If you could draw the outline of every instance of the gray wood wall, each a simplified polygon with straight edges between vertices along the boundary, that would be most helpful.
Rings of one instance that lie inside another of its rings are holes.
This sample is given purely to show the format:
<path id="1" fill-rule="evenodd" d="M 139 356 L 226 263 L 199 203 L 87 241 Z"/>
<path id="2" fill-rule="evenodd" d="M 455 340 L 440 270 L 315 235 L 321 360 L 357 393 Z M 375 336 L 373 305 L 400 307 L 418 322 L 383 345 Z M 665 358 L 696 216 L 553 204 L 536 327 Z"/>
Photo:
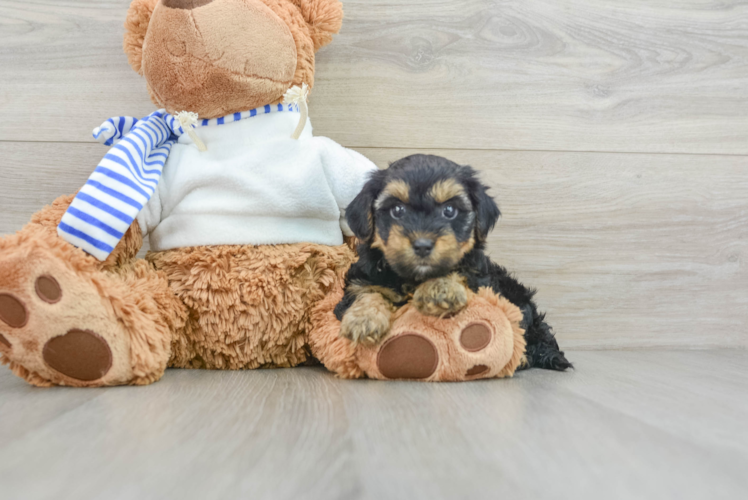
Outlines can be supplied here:
<path id="1" fill-rule="evenodd" d="M 310 104 L 315 131 L 366 154 L 381 166 L 413 152 L 435 152 L 480 169 L 505 214 L 490 240 L 491 255 L 540 290 L 537 301 L 546 310 L 564 348 L 748 347 L 748 4 L 737 0 L 508 0 L 344 0 L 346 18 L 342 33 L 318 54 L 317 82 Z M 153 110 L 141 78 L 130 69 L 120 47 L 127 0 L 0 0 L 0 235 L 16 231 L 42 205 L 81 186 L 106 150 L 91 139 L 90 130 L 113 115 L 144 116 Z"/>

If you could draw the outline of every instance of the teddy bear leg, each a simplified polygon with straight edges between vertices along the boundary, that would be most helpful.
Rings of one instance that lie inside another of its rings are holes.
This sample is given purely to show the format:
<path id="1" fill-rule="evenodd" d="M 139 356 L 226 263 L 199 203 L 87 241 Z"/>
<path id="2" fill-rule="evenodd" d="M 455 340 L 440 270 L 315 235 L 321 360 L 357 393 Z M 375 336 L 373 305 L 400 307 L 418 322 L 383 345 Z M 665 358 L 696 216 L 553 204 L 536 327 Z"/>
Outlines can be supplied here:
<path id="1" fill-rule="evenodd" d="M 486 288 L 471 296 L 466 306 L 453 316 L 442 318 L 420 313 L 414 304 L 406 305 L 395 313 L 391 329 L 382 342 L 376 345 L 357 344 L 340 335 L 341 323 L 335 318 L 334 309 L 343 296 L 343 289 L 337 288 L 313 308 L 310 341 L 312 352 L 327 368 L 343 378 L 405 379 L 429 381 L 455 381 L 512 376 L 524 358 L 525 341 L 520 324 L 523 315 L 516 306 Z"/>
<path id="2" fill-rule="evenodd" d="M 137 241 L 123 241 L 111 260 L 101 263 L 58 237 L 53 227 L 72 197 L 64 197 L 35 216 L 30 224 L 14 235 L 0 239 L 0 360 L 17 375 L 38 386 L 63 385 L 92 387 L 97 386 L 150 383 L 161 377 L 169 357 L 172 331 L 179 327 L 184 313 L 170 291 L 166 278 L 143 261 L 128 261 L 127 256 L 137 253 Z M 138 239 L 139 231 L 130 229 L 128 239 Z"/>
<path id="3" fill-rule="evenodd" d="M 455 315 L 448 318 L 441 318 L 422 314 L 414 306 L 405 306 L 384 342 L 373 349 L 359 348 L 356 355 L 359 364 L 369 377 L 383 379 L 409 379 L 431 381 L 458 381 L 511 376 L 519 365 L 524 355 L 525 343 L 520 323 L 523 316 L 517 307 L 486 289 L 482 289 L 478 294 L 470 298 L 465 308 Z"/>

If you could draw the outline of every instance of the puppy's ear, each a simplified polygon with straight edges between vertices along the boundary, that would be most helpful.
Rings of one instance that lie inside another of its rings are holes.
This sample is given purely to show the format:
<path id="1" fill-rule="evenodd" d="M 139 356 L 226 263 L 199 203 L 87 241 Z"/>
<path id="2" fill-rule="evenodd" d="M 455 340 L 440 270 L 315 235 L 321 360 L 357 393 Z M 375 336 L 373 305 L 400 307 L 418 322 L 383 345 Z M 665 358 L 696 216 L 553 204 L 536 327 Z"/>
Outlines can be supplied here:
<path id="1" fill-rule="evenodd" d="M 144 41 L 152 13 L 156 6 L 159 0 L 133 0 L 128 10 L 125 23 L 125 30 L 123 48 L 128 57 L 128 61 L 132 68 L 138 73 L 142 75 L 142 50 Z"/>
<path id="2" fill-rule="evenodd" d="M 315 52 L 325 45 L 331 42 L 333 35 L 338 33 L 342 25 L 343 15 L 342 3 L 338 0 L 291 0 L 300 10 L 309 27 L 314 46 Z"/>
<path id="3" fill-rule="evenodd" d="M 360 241 L 366 241 L 373 237 L 374 231 L 374 203 L 381 192 L 383 188 L 384 171 L 376 171 L 358 194 L 345 210 L 346 220 L 351 230 Z"/>
<path id="4" fill-rule="evenodd" d="M 501 214 L 497 205 L 492 197 L 487 194 L 485 187 L 481 186 L 481 190 L 477 198 L 476 214 L 477 218 L 476 223 L 476 235 L 479 240 L 484 241 L 491 230 L 493 229 Z"/>
<path id="5" fill-rule="evenodd" d="M 493 198 L 487 192 L 488 188 L 477 180 L 475 171 L 468 167 L 468 177 L 466 184 L 469 190 L 469 195 L 473 205 L 473 209 L 476 214 L 475 229 L 475 236 L 478 241 L 485 241 L 488 234 L 494 227 L 501 214 L 497 205 Z"/>

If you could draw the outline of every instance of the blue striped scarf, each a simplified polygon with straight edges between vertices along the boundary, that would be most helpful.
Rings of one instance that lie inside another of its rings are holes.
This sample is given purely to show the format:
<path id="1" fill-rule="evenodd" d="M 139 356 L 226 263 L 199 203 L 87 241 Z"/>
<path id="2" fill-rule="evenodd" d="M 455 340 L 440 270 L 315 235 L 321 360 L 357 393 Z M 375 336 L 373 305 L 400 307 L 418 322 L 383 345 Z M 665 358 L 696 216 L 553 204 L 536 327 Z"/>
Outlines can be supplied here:
<path id="1" fill-rule="evenodd" d="M 178 138 L 185 133 L 179 121 L 164 110 L 159 110 L 140 120 L 132 117 L 112 117 L 93 131 L 94 138 L 105 145 L 112 146 L 74 199 L 58 225 L 58 234 L 64 239 L 102 261 L 109 256 L 139 213 L 151 198 L 158 185 L 165 162 Z M 260 115 L 284 111 L 298 112 L 298 106 L 277 104 L 212 119 L 204 119 L 198 122 L 197 127 L 221 125 Z"/>

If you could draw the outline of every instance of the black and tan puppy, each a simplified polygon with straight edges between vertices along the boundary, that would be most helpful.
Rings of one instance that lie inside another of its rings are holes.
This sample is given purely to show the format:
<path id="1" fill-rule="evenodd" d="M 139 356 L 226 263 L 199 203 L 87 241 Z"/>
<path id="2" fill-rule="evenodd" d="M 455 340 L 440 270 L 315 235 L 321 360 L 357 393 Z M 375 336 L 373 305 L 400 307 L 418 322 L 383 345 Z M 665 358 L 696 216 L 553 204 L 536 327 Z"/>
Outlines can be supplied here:
<path id="1" fill-rule="evenodd" d="M 450 316 L 465 307 L 470 296 L 481 287 L 489 287 L 522 309 L 527 346 L 525 367 L 564 370 L 572 366 L 561 352 L 550 327 L 532 300 L 534 293 L 511 276 L 506 269 L 492 262 L 484 253 L 486 237 L 500 216 L 499 209 L 471 167 L 459 165 L 442 157 L 426 155 L 412 155 L 393 163 L 388 169 L 375 172 L 346 211 L 347 222 L 359 241 L 359 259 L 348 271 L 344 296 L 334 311 L 341 323 L 341 335 L 355 342 L 376 343 L 389 331 L 392 311 L 410 300 L 423 315 Z"/>

